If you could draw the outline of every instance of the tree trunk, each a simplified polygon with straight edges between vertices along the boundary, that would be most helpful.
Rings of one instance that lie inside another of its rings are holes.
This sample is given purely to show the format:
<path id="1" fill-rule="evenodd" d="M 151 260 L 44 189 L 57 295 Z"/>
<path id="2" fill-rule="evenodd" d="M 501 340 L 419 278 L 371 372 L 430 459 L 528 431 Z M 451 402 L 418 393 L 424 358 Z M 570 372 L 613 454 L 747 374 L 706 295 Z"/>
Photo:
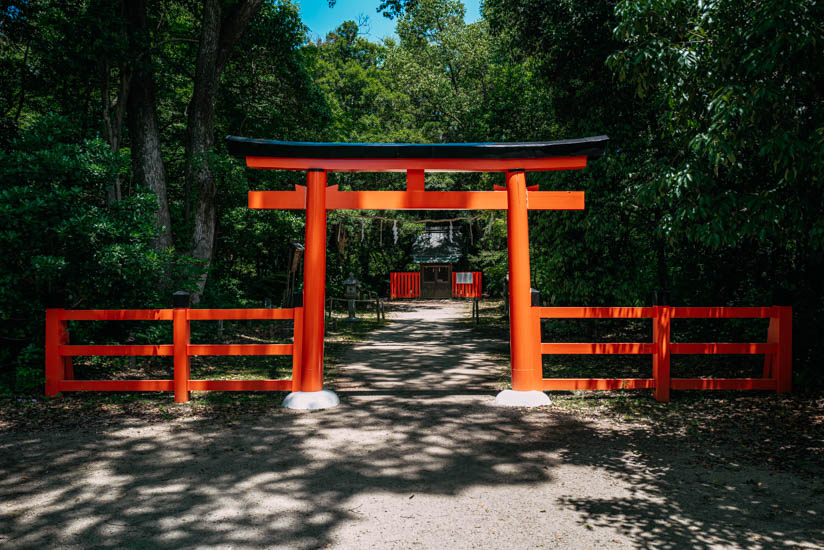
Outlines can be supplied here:
<path id="1" fill-rule="evenodd" d="M 196 64 L 193 94 L 188 107 L 185 168 L 185 189 L 188 212 L 190 189 L 196 185 L 198 190 L 192 241 L 192 255 L 208 267 L 213 257 L 216 222 L 216 209 L 215 204 L 216 184 L 209 157 L 213 151 L 214 141 L 214 110 L 220 76 L 235 44 L 243 35 L 250 21 L 260 7 L 262 0 L 244 0 L 238 3 L 232 11 L 222 18 L 220 0 L 207 0 L 203 5 L 203 19 L 198 53 Z M 207 272 L 203 273 L 193 300 L 195 304 L 199 301 L 207 280 Z"/>
<path id="2" fill-rule="evenodd" d="M 155 246 L 158 250 L 167 249 L 173 246 L 170 215 L 168 206 L 165 169 L 162 157 L 156 108 L 153 71 L 151 67 L 145 0 L 125 0 L 125 7 L 129 37 L 129 44 L 135 65 L 127 100 L 128 124 L 131 142 L 131 158 L 134 177 L 137 184 L 147 187 L 155 193 L 157 201 L 157 211 L 156 215 L 157 235 Z"/>
<path id="3" fill-rule="evenodd" d="M 121 148 L 131 74 L 131 68 L 126 63 L 120 62 L 118 68 L 119 87 L 112 100 L 111 79 L 111 68 L 108 58 L 101 61 L 101 69 L 100 90 L 102 114 L 104 125 L 104 136 L 112 151 L 117 155 Z M 112 182 L 107 191 L 107 202 L 109 206 L 118 201 L 122 200 L 122 179 L 118 169 L 112 176 Z M 128 40 L 128 34 L 124 23 L 120 28 L 123 40 Z M 121 4 L 119 14 L 125 24 L 125 6 Z"/>
<path id="4" fill-rule="evenodd" d="M 20 79 L 18 103 L 14 118 L 14 123 L 15 127 L 18 127 L 20 117 L 25 103 L 28 66 L 28 58 L 30 50 L 30 42 L 27 40 L 20 72 Z"/>
<path id="5" fill-rule="evenodd" d="M 130 74 L 124 65 L 119 66 L 119 75 L 120 83 L 118 92 L 114 99 L 111 99 L 110 86 L 110 68 L 108 62 L 102 63 L 100 87 L 102 114 L 104 125 L 104 136 L 112 151 L 116 154 L 120 151 L 122 140 L 122 133 L 130 81 Z M 122 199 L 121 178 L 119 171 L 112 175 L 112 182 L 107 191 L 107 204 L 110 205 Z"/>

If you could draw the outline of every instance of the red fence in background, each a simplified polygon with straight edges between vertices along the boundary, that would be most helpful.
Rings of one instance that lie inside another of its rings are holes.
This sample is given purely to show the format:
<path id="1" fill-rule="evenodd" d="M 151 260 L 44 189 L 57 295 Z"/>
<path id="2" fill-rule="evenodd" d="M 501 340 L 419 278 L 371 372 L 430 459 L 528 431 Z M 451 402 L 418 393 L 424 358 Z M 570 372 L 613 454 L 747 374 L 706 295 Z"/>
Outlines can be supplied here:
<path id="1" fill-rule="evenodd" d="M 420 298 L 420 272 L 390 272 L 390 299 L 403 298 Z M 472 283 L 457 283 L 457 278 L 458 272 L 452 272 L 452 298 L 480 298 L 482 290 L 482 272 L 472 272 Z"/>
<path id="2" fill-rule="evenodd" d="M 653 358 L 653 378 L 609 379 L 590 378 L 584 379 L 542 379 L 544 390 L 601 390 L 650 388 L 655 390 L 655 398 L 660 401 L 669 401 L 670 389 L 683 390 L 775 390 L 779 393 L 791 392 L 792 380 L 791 366 L 792 356 L 792 308 L 783 306 L 765 307 L 682 307 L 657 306 L 653 307 L 533 307 L 533 325 L 539 347 L 536 355 L 541 372 L 541 356 L 547 354 L 650 354 Z M 562 318 L 651 318 L 653 323 L 653 341 L 641 343 L 550 343 L 541 341 L 540 319 L 558 319 Z M 670 322 L 672 318 L 770 318 L 766 343 L 675 343 L 671 341 Z M 765 358 L 762 378 L 670 378 L 670 358 L 672 354 L 763 354 Z"/>
<path id="3" fill-rule="evenodd" d="M 420 298 L 420 272 L 390 272 L 390 299 L 401 298 Z"/>
<path id="4" fill-rule="evenodd" d="M 175 402 L 188 402 L 188 391 L 296 391 L 299 386 L 303 308 L 280 309 L 205 309 L 176 308 L 143 310 L 79 310 L 47 309 L 46 314 L 46 395 L 51 396 L 68 391 L 175 391 Z M 294 319 L 293 344 L 239 344 L 219 345 L 190 343 L 190 320 L 234 320 L 261 320 Z M 293 355 L 293 379 L 277 380 L 190 380 L 190 356 L 212 356 Z M 149 345 L 69 345 L 68 321 L 93 321 L 101 321 L 173 321 L 173 344 Z M 72 356 L 174 356 L 174 378 L 158 380 L 74 380 Z"/>
<path id="5" fill-rule="evenodd" d="M 452 272 L 452 298 L 480 298 L 482 291 L 482 273 L 476 271 L 474 272 L 460 272 L 463 273 L 472 273 L 472 283 L 457 283 L 457 280 L 459 272 Z"/>

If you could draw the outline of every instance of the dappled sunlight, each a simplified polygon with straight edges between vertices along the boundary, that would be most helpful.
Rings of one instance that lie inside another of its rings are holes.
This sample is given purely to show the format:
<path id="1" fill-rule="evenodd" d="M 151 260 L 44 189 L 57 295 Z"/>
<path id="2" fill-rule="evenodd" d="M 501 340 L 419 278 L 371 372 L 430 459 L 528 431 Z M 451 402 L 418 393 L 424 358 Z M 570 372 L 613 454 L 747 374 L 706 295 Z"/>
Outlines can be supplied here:
<path id="1" fill-rule="evenodd" d="M 115 547 L 145 545 L 206 546 L 232 544 L 245 548 L 268 548 L 281 542 L 288 547 L 318 547 L 351 543 L 368 524 L 377 529 L 390 519 L 398 529 L 427 518 L 436 533 L 456 532 L 466 544 L 501 541 L 487 531 L 523 542 L 588 526 L 582 540 L 609 537 L 628 547 L 772 547 L 788 541 L 812 546 L 824 543 L 821 533 L 809 528 L 823 511 L 821 504 L 804 498 L 805 493 L 793 477 L 765 472 L 750 480 L 753 474 L 699 464 L 677 436 L 653 438 L 644 430 L 633 426 L 616 427 L 578 419 L 557 411 L 526 411 L 493 407 L 485 397 L 432 398 L 356 395 L 338 408 L 310 414 L 279 410 L 262 417 L 245 417 L 233 426 L 207 419 L 144 426 L 125 420 L 109 428 L 8 437 L 0 448 L 3 534 L 17 547 L 96 545 Z M 537 522 L 518 535 L 518 521 L 502 522 L 505 513 L 527 514 Z M 570 528 L 557 528 L 557 518 L 564 518 Z M 454 522 L 433 514 L 454 514 Z"/>
<path id="2" fill-rule="evenodd" d="M 46 544 L 56 536 L 65 544 L 76 542 L 121 546 L 137 543 L 189 545 L 237 542 L 248 547 L 270 547 L 270 541 L 289 540 L 291 545 L 321 546 L 331 542 L 332 529 L 353 518 L 347 510 L 349 500 L 359 495 L 417 493 L 455 495 L 471 486 L 528 484 L 550 480 L 553 462 L 547 454 L 557 450 L 548 441 L 528 457 L 499 425 L 502 413 L 517 421 L 519 414 L 473 403 L 420 403 L 414 399 L 391 402 L 358 399 L 350 405 L 316 414 L 296 414 L 280 410 L 267 417 L 243 419 L 248 426 L 225 427 L 205 420 L 150 426 L 119 426 L 95 432 L 85 431 L 6 440 L 2 447 L 3 501 L 7 504 L 0 517 L 10 527 L 17 545 L 34 547 Z M 66 464 L 66 447 L 78 449 L 70 452 L 72 464 Z"/>
<path id="3" fill-rule="evenodd" d="M 742 548 L 774 548 L 779 546 L 817 548 L 824 544 L 824 533 L 812 526 L 819 523 L 814 519 L 824 513 L 824 504 L 812 496 L 821 491 L 820 483 L 752 465 L 743 465 L 721 460 L 713 462 L 687 448 L 688 439 L 681 435 L 654 435 L 654 428 L 630 427 L 624 430 L 600 431 L 593 433 L 592 445 L 613 450 L 603 456 L 595 456 L 586 449 L 572 446 L 560 453 L 562 462 L 578 464 L 608 477 L 612 483 L 626 486 L 623 494 L 568 495 L 559 499 L 559 505 L 580 512 L 582 525 L 610 528 L 633 538 L 636 546 L 674 549 L 731 547 Z"/>
<path id="4" fill-rule="evenodd" d="M 471 547 L 756 548 L 824 546 L 820 525 L 820 481 L 727 461 L 713 461 L 690 448 L 697 443 L 682 433 L 659 432 L 652 427 L 550 408 L 522 409 L 493 406 L 494 387 L 509 370 L 498 354 L 506 349 L 506 336 L 478 338 L 458 307 L 447 317 L 448 308 L 436 303 L 441 318 L 424 320 L 406 304 L 406 315 L 370 333 L 343 355 L 334 387 L 341 397 L 340 407 L 312 412 L 277 409 L 231 417 L 207 409 L 199 416 L 152 423 L 120 415 L 104 424 L 74 424 L 61 431 L 8 432 L 0 444 L 0 539 L 3 547 L 209 547 L 262 548 Z"/>
<path id="5" fill-rule="evenodd" d="M 494 356 L 508 353 L 507 341 L 482 337 L 473 331 L 473 325 L 459 322 L 469 318 L 470 306 L 468 302 L 445 301 L 393 302 L 389 310 L 389 324 L 369 334 L 369 339 L 354 346 L 347 354 L 338 379 L 333 384 L 333 390 L 340 392 L 374 390 L 385 391 L 389 390 L 414 392 L 429 391 L 496 391 L 508 374 L 508 365 Z"/>

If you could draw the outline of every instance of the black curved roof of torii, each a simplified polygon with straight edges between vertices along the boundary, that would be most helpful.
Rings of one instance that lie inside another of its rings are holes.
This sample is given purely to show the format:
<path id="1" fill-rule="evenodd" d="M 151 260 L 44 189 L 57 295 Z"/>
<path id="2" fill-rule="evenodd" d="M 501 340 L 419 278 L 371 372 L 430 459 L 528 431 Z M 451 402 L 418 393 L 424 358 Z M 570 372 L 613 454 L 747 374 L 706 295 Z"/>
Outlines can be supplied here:
<path id="1" fill-rule="evenodd" d="M 282 141 L 226 136 L 229 154 L 236 157 L 302 158 L 323 159 L 521 159 L 586 156 L 590 160 L 603 156 L 609 137 L 602 135 L 576 139 L 539 142 L 415 144 L 411 143 L 334 143 Z"/>

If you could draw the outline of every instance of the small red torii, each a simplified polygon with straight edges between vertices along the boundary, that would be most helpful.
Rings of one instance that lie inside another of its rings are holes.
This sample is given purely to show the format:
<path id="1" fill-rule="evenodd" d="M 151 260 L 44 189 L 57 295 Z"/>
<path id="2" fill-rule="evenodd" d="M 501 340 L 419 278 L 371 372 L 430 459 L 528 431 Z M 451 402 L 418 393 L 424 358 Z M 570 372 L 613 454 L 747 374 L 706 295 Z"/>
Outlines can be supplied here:
<path id="1" fill-rule="evenodd" d="M 584 193 L 569 191 L 539 191 L 536 186 L 526 188 L 525 171 L 577 170 L 604 154 L 608 136 L 545 142 L 499 143 L 415 144 L 287 142 L 229 136 L 227 142 L 229 154 L 246 159 L 247 167 L 258 169 L 302 170 L 307 172 L 307 184 L 290 191 L 249 191 L 249 207 L 255 209 L 306 209 L 304 276 L 304 318 L 300 369 L 295 374 L 297 391 L 293 391 L 284 402 L 286 407 L 301 409 L 325 408 L 337 405 L 339 400 L 333 392 L 323 389 L 323 364 L 326 240 L 326 210 L 360 210 L 507 210 L 512 390 L 502 391 L 496 399 L 500 404 L 536 406 L 550 403 L 543 391 L 541 367 L 537 350 L 540 340 L 531 322 L 530 267 L 527 210 L 584 210 Z M 506 172 L 506 188 L 496 186 L 494 191 L 425 191 L 425 172 L 462 172 Z M 407 191 L 341 191 L 335 186 L 327 187 L 328 171 L 367 172 L 407 172 Z"/>

